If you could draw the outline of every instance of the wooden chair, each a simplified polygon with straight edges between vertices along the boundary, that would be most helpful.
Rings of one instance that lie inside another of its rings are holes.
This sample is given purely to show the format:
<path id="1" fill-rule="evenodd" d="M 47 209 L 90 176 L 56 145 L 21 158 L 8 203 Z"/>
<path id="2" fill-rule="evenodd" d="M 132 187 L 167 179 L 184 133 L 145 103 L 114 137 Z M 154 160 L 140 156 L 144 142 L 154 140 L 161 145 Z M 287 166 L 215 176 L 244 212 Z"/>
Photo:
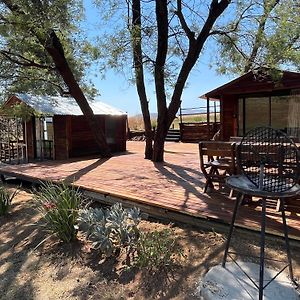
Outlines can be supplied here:
<path id="1" fill-rule="evenodd" d="M 206 179 L 206 181 L 204 189 L 204 193 L 206 193 L 208 187 L 214 189 L 214 182 L 221 183 L 225 182 L 225 178 L 236 173 L 235 154 L 235 143 L 219 141 L 203 141 L 199 143 L 200 168 Z"/>

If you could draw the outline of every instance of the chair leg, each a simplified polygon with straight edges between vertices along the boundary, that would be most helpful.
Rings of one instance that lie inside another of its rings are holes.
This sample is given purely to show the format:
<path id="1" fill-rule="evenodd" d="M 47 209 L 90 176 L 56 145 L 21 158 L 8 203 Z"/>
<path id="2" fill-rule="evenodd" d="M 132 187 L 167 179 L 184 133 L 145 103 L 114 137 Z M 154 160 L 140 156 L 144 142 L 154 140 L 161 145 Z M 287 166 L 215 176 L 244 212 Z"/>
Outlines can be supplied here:
<path id="1" fill-rule="evenodd" d="M 284 230 L 285 241 L 286 247 L 287 256 L 289 267 L 289 274 L 290 278 L 294 284 L 298 285 L 295 280 L 294 278 L 292 265 L 292 261 L 291 257 L 289 241 L 288 234 L 288 227 L 286 222 L 285 209 L 284 207 L 285 203 L 283 198 L 279 200 L 280 202 L 280 208 L 282 215 L 282 219 Z"/>
<path id="2" fill-rule="evenodd" d="M 230 227 L 229 232 L 226 243 L 225 250 L 222 263 L 222 267 L 224 268 L 226 263 L 229 248 L 232 235 L 234 227 L 234 223 L 236 218 L 238 208 L 243 198 L 243 194 L 239 193 L 237 196 L 235 205 L 233 213 Z"/>
<path id="3" fill-rule="evenodd" d="M 206 185 L 205 183 L 204 191 L 202 192 L 206 193 L 207 191 L 208 185 L 210 188 L 214 188 L 212 181 L 210 177 L 211 176 L 214 174 L 214 169 L 212 166 L 211 169 L 210 169 L 206 179 Z"/>
<path id="4" fill-rule="evenodd" d="M 264 267 L 265 247 L 265 237 L 266 217 L 266 199 L 264 198 L 262 198 L 262 213 L 261 218 L 262 216 L 261 223 L 261 232 L 260 251 L 260 262 L 259 281 L 259 300 L 261 300 L 263 299 L 264 279 Z"/>

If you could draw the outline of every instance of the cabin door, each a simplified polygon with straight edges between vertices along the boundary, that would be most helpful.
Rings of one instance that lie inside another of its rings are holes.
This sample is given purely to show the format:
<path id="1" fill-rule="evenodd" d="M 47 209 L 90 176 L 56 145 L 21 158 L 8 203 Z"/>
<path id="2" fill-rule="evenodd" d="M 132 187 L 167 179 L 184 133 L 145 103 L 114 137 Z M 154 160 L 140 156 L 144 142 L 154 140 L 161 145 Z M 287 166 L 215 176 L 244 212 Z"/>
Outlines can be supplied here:
<path id="1" fill-rule="evenodd" d="M 51 117 L 40 117 L 35 119 L 35 133 L 36 139 L 35 148 L 36 158 L 41 159 L 53 159 L 53 118 Z"/>

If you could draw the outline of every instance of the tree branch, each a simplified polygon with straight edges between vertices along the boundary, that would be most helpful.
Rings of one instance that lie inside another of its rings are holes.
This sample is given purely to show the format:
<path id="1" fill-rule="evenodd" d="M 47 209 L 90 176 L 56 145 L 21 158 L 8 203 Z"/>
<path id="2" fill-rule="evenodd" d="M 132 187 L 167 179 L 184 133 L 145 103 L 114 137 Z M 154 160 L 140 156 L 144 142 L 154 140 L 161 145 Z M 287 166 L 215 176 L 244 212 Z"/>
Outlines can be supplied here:
<path id="1" fill-rule="evenodd" d="M 212 28 L 215 22 L 228 6 L 232 0 L 222 0 L 220 1 L 216 0 L 212 0 L 211 3 L 208 16 L 196 40 L 196 44 L 193 40 L 190 40 L 188 53 L 179 73 L 171 100 L 168 110 L 168 125 L 170 126 L 180 106 L 182 92 L 188 77 L 200 54 Z"/>
<path id="2" fill-rule="evenodd" d="M 20 66 L 27 67 L 35 67 L 41 69 L 45 69 L 50 71 L 54 71 L 56 67 L 52 67 L 50 66 L 37 63 L 34 61 L 27 58 L 20 54 L 14 53 L 10 51 L 2 50 L 0 50 L 0 54 L 12 62 Z M 18 58 L 21 59 L 21 60 L 15 59 Z M 14 58 L 15 56 L 16 58 Z M 23 61 L 21 61 L 22 59 Z"/>
<path id="3" fill-rule="evenodd" d="M 177 11 L 175 11 L 176 16 L 177 15 L 181 25 L 183 29 L 191 43 L 195 41 L 195 32 L 191 31 L 186 21 L 182 12 L 182 5 L 181 0 L 177 0 Z"/>
<path id="4" fill-rule="evenodd" d="M 264 2 L 264 12 L 259 21 L 259 24 L 258 28 L 253 47 L 248 59 L 248 63 L 246 65 L 244 69 L 245 74 L 246 73 L 250 70 L 253 65 L 253 63 L 257 57 L 258 51 L 261 46 L 263 35 L 265 28 L 266 23 L 268 18 L 272 11 L 277 5 L 280 1 L 281 0 L 275 0 L 268 5 Z"/>

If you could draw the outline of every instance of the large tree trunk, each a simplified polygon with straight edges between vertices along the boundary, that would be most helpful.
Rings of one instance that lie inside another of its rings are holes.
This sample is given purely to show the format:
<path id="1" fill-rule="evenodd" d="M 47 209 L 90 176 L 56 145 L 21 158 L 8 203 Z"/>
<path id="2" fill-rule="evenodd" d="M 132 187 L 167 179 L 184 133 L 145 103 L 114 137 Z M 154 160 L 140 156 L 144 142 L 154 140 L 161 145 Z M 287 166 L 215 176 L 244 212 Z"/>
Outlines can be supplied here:
<path id="1" fill-rule="evenodd" d="M 156 0 L 156 16 L 158 35 L 158 41 L 156 58 L 154 72 L 157 103 L 157 110 L 158 114 L 157 121 L 157 129 L 155 134 L 154 141 L 153 155 L 152 160 L 155 162 L 159 162 L 163 161 L 164 145 L 165 139 L 168 129 L 168 114 L 166 97 L 165 88 L 165 68 L 166 60 L 168 49 L 168 7 L 167 8 L 168 2 L 167 0 Z"/>
<path id="2" fill-rule="evenodd" d="M 92 110 L 89 105 L 89 104 L 77 82 L 74 76 L 72 71 L 69 66 L 64 54 L 63 48 L 60 41 L 55 32 L 51 30 L 47 39 L 44 46 L 49 55 L 51 56 L 59 73 L 68 87 L 69 91 L 71 95 L 76 101 L 83 113 L 95 138 L 95 140 L 99 147 L 99 152 L 102 157 L 110 157 L 111 155 L 103 130 L 99 125 Z"/>
<path id="3" fill-rule="evenodd" d="M 145 155 L 145 159 L 152 159 L 153 149 L 152 143 L 153 139 L 153 135 L 151 125 L 151 119 L 148 104 L 145 86 L 143 64 L 143 60 L 141 42 L 142 44 L 141 27 L 141 11 L 140 0 L 133 0 L 132 5 L 132 23 L 133 27 L 131 31 L 134 63 L 136 82 L 136 86 L 140 101 L 142 112 L 144 124 L 146 140 Z"/>
<path id="4" fill-rule="evenodd" d="M 164 141 L 168 130 L 173 121 L 180 106 L 182 93 L 188 77 L 192 69 L 196 63 L 206 41 L 210 34 L 210 31 L 218 17 L 222 14 L 232 0 L 221 0 L 220 2 L 216 0 L 212 0 L 210 7 L 209 14 L 197 38 L 195 38 L 195 33 L 190 30 L 181 9 L 181 1 L 177 0 L 177 15 L 184 31 L 189 40 L 189 48 L 187 56 L 183 63 L 183 64 L 178 76 L 170 103 L 167 108 L 164 89 L 164 70 L 168 41 L 168 33 L 166 25 L 168 25 L 167 6 L 166 0 L 156 0 L 156 13 L 158 32 L 158 45 L 155 69 L 155 75 L 156 91 L 158 107 L 158 121 L 157 132 L 154 140 L 153 157 L 153 161 L 163 161 L 164 157 Z"/>

